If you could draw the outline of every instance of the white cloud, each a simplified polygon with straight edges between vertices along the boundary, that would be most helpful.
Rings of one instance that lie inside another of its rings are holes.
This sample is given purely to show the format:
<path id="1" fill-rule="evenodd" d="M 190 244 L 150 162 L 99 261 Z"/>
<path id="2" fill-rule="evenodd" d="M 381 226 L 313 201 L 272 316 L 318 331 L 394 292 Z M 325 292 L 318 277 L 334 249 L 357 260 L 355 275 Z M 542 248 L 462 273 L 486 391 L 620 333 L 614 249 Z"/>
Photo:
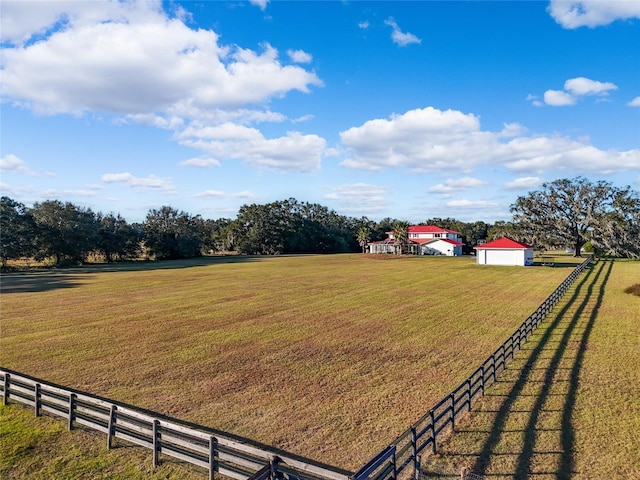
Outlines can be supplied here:
<path id="1" fill-rule="evenodd" d="M 629 102 L 628 101 L 627 106 L 634 107 L 640 107 L 640 96 L 636 97 Z"/>
<path id="2" fill-rule="evenodd" d="M 453 200 L 444 204 L 448 207 L 460 209 L 474 209 L 490 207 L 494 207 L 498 205 L 496 203 L 483 200 L 475 200 L 462 199 L 458 200 Z"/>
<path id="3" fill-rule="evenodd" d="M 123 173 L 109 173 L 102 175 L 101 179 L 105 183 L 119 183 L 127 187 L 144 190 L 158 190 L 167 193 L 175 192 L 175 189 L 170 178 L 161 178 L 152 174 L 146 177 L 136 177 L 127 171 Z"/>
<path id="4" fill-rule="evenodd" d="M 191 119 L 215 108 L 234 109 L 246 104 L 261 103 L 295 90 L 308 93 L 310 86 L 323 84 L 315 74 L 295 65 L 283 66 L 278 60 L 278 51 L 266 43 L 260 52 L 219 44 L 215 31 L 202 29 L 193 30 L 178 18 L 170 18 L 160 10 L 160 2 L 60 2 L 59 13 L 49 15 L 37 23 L 45 22 L 41 29 L 52 27 L 51 18 L 68 18 L 66 28 L 49 31 L 41 41 L 3 49 L 3 97 L 44 114 L 68 113 L 79 114 L 90 110 L 127 115 L 159 114 Z M 25 37 L 24 30 L 37 28 L 24 19 L 34 9 L 12 8 L 22 28 L 11 34 L 11 38 Z M 74 7 L 76 3 L 84 3 L 97 8 Z M 67 9 L 76 8 L 70 15 Z"/>
<path id="5" fill-rule="evenodd" d="M 26 165 L 26 163 L 20 158 L 13 154 L 8 154 L 0 159 L 0 171 L 14 172 L 33 176 L 37 174 L 36 172 Z"/>
<path id="6" fill-rule="evenodd" d="M 235 193 L 227 193 L 222 191 L 214 190 L 208 190 L 195 194 L 194 197 L 199 198 L 217 199 L 221 200 L 243 198 L 252 198 L 253 194 L 248 191 L 243 191 Z"/>
<path id="7" fill-rule="evenodd" d="M 257 6 L 262 10 L 264 11 L 270 1 L 271 0 L 250 0 L 250 3 L 253 5 Z"/>
<path id="8" fill-rule="evenodd" d="M 617 20 L 623 20 L 635 18 L 640 18 L 640 3 L 633 0 L 583 0 L 579 1 L 571 0 L 551 0 L 547 10 L 557 23 L 568 29 L 573 29 L 585 26 L 593 28 L 599 26 L 607 25 Z"/>
<path id="9" fill-rule="evenodd" d="M 465 177 L 458 179 L 450 179 L 442 183 L 429 188 L 428 193 L 434 193 L 447 194 L 452 192 L 463 191 L 472 188 L 486 186 L 490 183 L 485 181 L 470 177 Z"/>
<path id="10" fill-rule="evenodd" d="M 488 169 L 492 165 L 500 165 L 514 171 L 539 174 L 550 169 L 565 172 L 585 171 L 604 174 L 616 171 L 628 171 L 640 168 L 640 149 L 621 151 L 612 149 L 604 151 L 589 144 L 587 139 L 574 140 L 560 136 L 529 136 L 521 135 L 511 138 L 504 138 L 501 132 L 490 132 L 481 130 L 478 117 L 453 110 L 441 111 L 432 107 L 411 110 L 401 115 L 393 115 L 387 119 L 374 119 L 340 133 L 342 143 L 346 149 L 347 158 L 340 164 L 346 167 L 373 170 L 381 170 L 387 168 L 406 168 L 419 173 L 447 172 L 453 170 L 468 172 L 481 165 Z"/>
<path id="11" fill-rule="evenodd" d="M 221 163 L 217 159 L 200 157 L 196 157 L 183 161 L 179 162 L 179 166 L 192 166 L 197 167 L 206 168 L 214 166 L 219 167 Z"/>
<path id="12" fill-rule="evenodd" d="M 347 184 L 331 187 L 331 192 L 326 194 L 325 198 L 336 202 L 341 208 L 341 210 L 348 213 L 353 212 L 358 212 L 364 214 L 374 214 L 383 211 L 388 205 L 385 196 L 389 190 L 385 187 L 363 183 L 355 183 L 353 184 Z"/>
<path id="13" fill-rule="evenodd" d="M 365 30 L 369 28 L 370 24 L 370 22 L 366 20 L 358 23 L 358 27 Z"/>
<path id="14" fill-rule="evenodd" d="M 393 18 L 389 17 L 388 19 L 384 21 L 385 25 L 392 26 L 392 33 L 391 37 L 394 43 L 400 46 L 406 46 L 410 44 L 420 44 L 422 40 L 415 35 L 411 33 L 406 33 L 401 31 L 399 27 Z"/>
<path id="15" fill-rule="evenodd" d="M 304 134 L 295 131 L 289 132 L 284 136 L 270 139 L 265 138 L 258 129 L 235 124 L 228 123 L 223 125 L 198 129 L 191 127 L 186 129 L 178 135 L 181 144 L 206 152 L 211 157 L 222 160 L 241 160 L 254 167 L 288 171 L 310 171 L 319 169 L 322 157 L 330 153 L 326 148 L 326 141 L 321 137 L 311 134 Z"/>
<path id="16" fill-rule="evenodd" d="M 617 86 L 610 82 L 602 82 L 582 77 L 577 77 L 566 80 L 564 84 L 564 90 L 547 90 L 544 94 L 544 103 L 551 106 L 564 106 L 575 105 L 580 97 L 589 96 L 598 96 L 601 102 L 603 98 L 608 96 L 611 90 L 617 90 Z M 543 106 L 537 96 L 529 94 L 526 101 L 531 101 L 534 106 Z"/>
<path id="17" fill-rule="evenodd" d="M 578 96 L 587 95 L 607 95 L 609 90 L 616 90 L 618 87 L 614 84 L 610 82 L 602 82 L 596 81 L 583 77 L 578 77 L 576 78 L 568 79 L 565 83 L 564 87 L 566 91 Z"/>
<path id="18" fill-rule="evenodd" d="M 574 105 L 576 102 L 576 98 L 572 95 L 564 91 L 554 90 L 547 90 L 544 94 L 544 101 L 547 105 L 556 106 L 563 106 Z"/>
<path id="19" fill-rule="evenodd" d="M 543 183 L 543 179 L 539 177 L 520 177 L 522 178 L 517 178 L 509 182 L 504 182 L 503 188 L 507 190 L 521 190 L 526 189 L 535 188 L 539 186 Z"/>
<path id="20" fill-rule="evenodd" d="M 30 176 L 55 176 L 55 174 L 51 172 L 39 172 L 31 168 L 19 157 L 13 154 L 8 154 L 1 158 L 0 159 L 0 171 L 11 172 L 29 175 Z"/>
<path id="21" fill-rule="evenodd" d="M 312 114 L 307 114 L 291 120 L 292 123 L 299 123 L 309 121 L 315 118 L 316 117 Z"/>
<path id="22" fill-rule="evenodd" d="M 291 50 L 291 49 L 287 51 L 287 54 L 293 62 L 300 63 L 312 63 L 312 55 L 302 50 Z"/>

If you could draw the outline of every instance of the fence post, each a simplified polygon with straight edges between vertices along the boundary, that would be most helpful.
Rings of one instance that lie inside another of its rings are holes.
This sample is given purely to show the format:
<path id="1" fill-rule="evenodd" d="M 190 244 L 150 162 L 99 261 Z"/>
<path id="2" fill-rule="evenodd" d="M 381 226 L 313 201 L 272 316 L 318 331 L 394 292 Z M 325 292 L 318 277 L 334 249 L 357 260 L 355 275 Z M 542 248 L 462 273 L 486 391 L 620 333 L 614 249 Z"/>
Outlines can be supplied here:
<path id="1" fill-rule="evenodd" d="M 453 391 L 449 396 L 450 401 L 450 405 L 451 411 L 450 418 L 452 431 L 456 430 L 455 429 L 455 395 Z"/>
<path id="2" fill-rule="evenodd" d="M 466 411 L 470 412 L 472 408 L 472 401 L 471 382 L 471 378 L 470 376 L 467 380 L 467 385 L 468 405 L 468 410 Z"/>
<path id="3" fill-rule="evenodd" d="M 112 404 L 110 410 L 108 426 L 107 439 L 107 449 L 111 449 L 112 443 L 112 438 L 115 432 L 115 419 L 117 407 L 116 405 Z"/>
<path id="4" fill-rule="evenodd" d="M 74 412 L 76 400 L 76 396 L 78 396 L 74 393 L 70 393 L 69 398 L 69 405 L 68 426 L 68 430 L 72 430 L 73 428 Z"/>
<path id="5" fill-rule="evenodd" d="M 159 421 L 156 419 L 154 419 L 152 424 L 153 438 L 153 443 L 152 447 L 153 451 L 153 466 L 156 467 L 158 466 L 159 440 Z"/>
<path id="6" fill-rule="evenodd" d="M 216 452 L 217 440 L 214 436 L 210 436 L 209 443 L 209 480 L 214 480 L 214 472 L 218 470 L 218 467 L 216 459 Z"/>
<path id="7" fill-rule="evenodd" d="M 486 395 L 485 394 L 485 373 L 484 362 L 481 366 L 481 388 L 482 396 Z"/>
<path id="8" fill-rule="evenodd" d="M 3 402 L 3 405 L 7 406 L 9 398 L 10 378 L 11 375 L 9 373 L 5 373 L 4 378 Z"/>
<path id="9" fill-rule="evenodd" d="M 271 467 L 271 480 L 277 480 L 278 476 L 278 461 L 281 460 L 277 457 L 271 457 L 271 460 L 269 460 L 269 467 Z"/>
<path id="10" fill-rule="evenodd" d="M 437 448 L 436 441 L 435 415 L 433 410 L 432 408 L 429 412 L 431 422 L 432 440 L 432 453 L 436 453 Z"/>
<path id="11" fill-rule="evenodd" d="M 40 392 L 41 385 L 37 382 L 34 387 L 34 406 L 35 416 L 38 417 L 40 416 L 41 393 Z"/>
<path id="12" fill-rule="evenodd" d="M 419 458 L 417 454 L 417 432 L 414 424 L 411 428 L 412 455 L 414 462 L 414 480 L 418 480 L 419 476 L 419 471 L 420 467 Z"/>

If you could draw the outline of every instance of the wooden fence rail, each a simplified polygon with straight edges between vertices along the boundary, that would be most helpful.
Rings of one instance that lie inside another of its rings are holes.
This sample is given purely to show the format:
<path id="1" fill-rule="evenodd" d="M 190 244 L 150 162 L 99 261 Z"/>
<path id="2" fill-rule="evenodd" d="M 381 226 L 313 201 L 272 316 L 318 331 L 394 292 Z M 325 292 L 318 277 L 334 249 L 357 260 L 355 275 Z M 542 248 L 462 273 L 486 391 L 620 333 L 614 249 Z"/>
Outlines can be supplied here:
<path id="1" fill-rule="evenodd" d="M 414 424 L 362 467 L 354 473 L 260 445 L 255 442 L 190 424 L 154 413 L 56 385 L 0 367 L 0 385 L 5 406 L 10 400 L 33 407 L 36 416 L 44 412 L 66 418 L 70 430 L 77 424 L 105 433 L 107 448 L 111 448 L 113 439 L 118 438 L 152 450 L 154 466 L 158 465 L 160 453 L 206 469 L 211 480 L 216 472 L 235 480 L 394 480 L 408 467 L 412 467 L 414 478 L 418 478 L 421 453 L 437 453 L 439 435 L 455 430 L 456 418 L 472 409 L 475 398 L 484 395 L 486 388 L 493 383 L 538 326 L 591 261 L 592 257 L 587 257 L 515 332 L 464 381 L 449 394 L 438 402 Z"/>
<path id="2" fill-rule="evenodd" d="M 456 417 L 471 410 L 475 399 L 479 396 L 483 396 L 487 387 L 496 381 L 498 376 L 506 367 L 529 338 L 536 328 L 555 306 L 567 290 L 590 263 L 593 257 L 589 256 L 584 262 L 577 266 L 552 294 L 522 323 L 518 329 L 465 380 L 449 394 L 439 401 L 422 417 L 388 446 L 352 476 L 351 480 L 395 480 L 402 471 L 408 467 L 413 467 L 413 478 L 419 478 L 420 458 L 423 451 L 430 447 L 425 453 L 436 453 L 438 446 L 438 436 L 444 432 L 455 430 Z"/>
<path id="3" fill-rule="evenodd" d="M 350 472 L 325 465 L 291 454 L 259 445 L 249 440 L 220 434 L 204 427 L 196 428 L 178 420 L 71 389 L 58 386 L 11 370 L 0 368 L 0 384 L 4 405 L 12 401 L 32 407 L 36 416 L 46 413 L 65 418 L 71 430 L 78 424 L 106 434 L 106 446 L 111 449 L 113 439 L 117 438 L 152 450 L 153 463 L 156 467 L 160 461 L 160 455 L 166 455 L 206 469 L 211 480 L 217 473 L 236 480 L 263 480 L 267 478 L 297 480 L 349 480 Z"/>

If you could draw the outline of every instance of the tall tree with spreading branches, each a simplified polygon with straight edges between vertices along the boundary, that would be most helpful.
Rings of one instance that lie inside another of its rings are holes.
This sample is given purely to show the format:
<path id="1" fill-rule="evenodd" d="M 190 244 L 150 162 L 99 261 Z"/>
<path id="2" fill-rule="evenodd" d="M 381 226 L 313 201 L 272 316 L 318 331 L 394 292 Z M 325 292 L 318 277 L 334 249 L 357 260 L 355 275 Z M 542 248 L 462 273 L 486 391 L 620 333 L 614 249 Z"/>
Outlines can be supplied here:
<path id="1" fill-rule="evenodd" d="M 513 221 L 521 240 L 548 248 L 572 246 L 575 256 L 579 257 L 583 246 L 589 241 L 598 249 L 599 253 L 638 258 L 640 254 L 640 200 L 637 193 L 629 188 L 620 189 L 605 181 L 592 182 L 582 177 L 571 179 L 559 179 L 542 185 L 541 189 L 518 198 L 511 207 L 511 211 L 514 215 Z"/>

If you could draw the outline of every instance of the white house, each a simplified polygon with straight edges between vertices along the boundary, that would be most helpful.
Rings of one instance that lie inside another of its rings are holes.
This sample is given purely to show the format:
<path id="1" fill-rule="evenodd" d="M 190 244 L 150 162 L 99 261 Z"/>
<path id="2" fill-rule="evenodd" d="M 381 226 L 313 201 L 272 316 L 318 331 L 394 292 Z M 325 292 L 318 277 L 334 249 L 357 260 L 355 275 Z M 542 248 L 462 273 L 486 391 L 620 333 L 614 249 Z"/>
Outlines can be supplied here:
<path id="1" fill-rule="evenodd" d="M 462 255 L 462 242 L 458 232 L 430 225 L 428 226 L 409 226 L 408 231 L 408 243 L 409 249 L 412 253 L 420 255 L 437 255 L 458 256 Z M 387 253 L 396 253 L 397 247 L 394 242 L 393 230 L 386 233 L 388 238 L 382 241 L 372 242 L 368 244 L 370 253 L 378 254 Z"/>
<path id="2" fill-rule="evenodd" d="M 498 239 L 475 247 L 478 265 L 486 265 L 528 266 L 533 264 L 533 247 L 506 237 Z"/>

